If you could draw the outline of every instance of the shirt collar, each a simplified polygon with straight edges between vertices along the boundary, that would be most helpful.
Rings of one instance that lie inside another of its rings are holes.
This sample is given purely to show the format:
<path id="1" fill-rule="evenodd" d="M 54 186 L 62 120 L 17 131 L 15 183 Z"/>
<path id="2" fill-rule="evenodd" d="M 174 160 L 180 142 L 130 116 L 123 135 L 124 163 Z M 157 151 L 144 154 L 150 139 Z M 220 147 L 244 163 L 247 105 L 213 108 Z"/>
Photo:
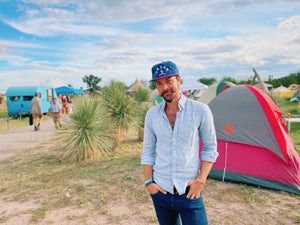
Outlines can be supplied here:
<path id="1" fill-rule="evenodd" d="M 184 109 L 185 103 L 187 98 L 180 92 L 180 96 L 181 96 L 178 102 L 178 106 L 180 110 L 180 111 Z M 166 106 L 166 102 L 164 101 L 163 101 L 161 109 L 161 110 L 165 111 L 164 110 Z"/>

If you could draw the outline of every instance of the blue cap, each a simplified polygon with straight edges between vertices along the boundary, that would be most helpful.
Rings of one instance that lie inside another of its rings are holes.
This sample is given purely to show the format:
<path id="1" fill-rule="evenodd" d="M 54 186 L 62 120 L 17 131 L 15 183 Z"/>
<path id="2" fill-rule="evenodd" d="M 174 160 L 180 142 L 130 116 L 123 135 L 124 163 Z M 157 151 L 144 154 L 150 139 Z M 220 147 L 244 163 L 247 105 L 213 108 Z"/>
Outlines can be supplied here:
<path id="1" fill-rule="evenodd" d="M 177 68 L 176 64 L 170 61 L 165 61 L 160 63 L 159 63 L 153 66 L 152 69 L 152 81 L 163 78 L 173 76 L 178 76 L 179 74 L 178 68 Z"/>

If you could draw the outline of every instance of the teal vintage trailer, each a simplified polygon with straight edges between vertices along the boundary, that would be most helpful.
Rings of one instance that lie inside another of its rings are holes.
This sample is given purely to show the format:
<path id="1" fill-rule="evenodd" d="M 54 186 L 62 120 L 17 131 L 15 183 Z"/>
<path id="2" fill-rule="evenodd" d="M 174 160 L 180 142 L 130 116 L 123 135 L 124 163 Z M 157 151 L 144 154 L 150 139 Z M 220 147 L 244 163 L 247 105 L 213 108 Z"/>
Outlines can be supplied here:
<path id="1" fill-rule="evenodd" d="M 11 116 L 17 115 L 19 116 L 23 115 L 30 114 L 31 99 L 35 97 L 35 93 L 39 93 L 40 95 L 41 103 L 41 107 L 42 113 L 47 113 L 49 110 L 52 99 L 52 97 L 57 97 L 57 95 L 54 88 L 47 86 L 25 86 L 21 87 L 12 87 L 8 88 L 6 95 L 7 105 L 8 115 Z"/>

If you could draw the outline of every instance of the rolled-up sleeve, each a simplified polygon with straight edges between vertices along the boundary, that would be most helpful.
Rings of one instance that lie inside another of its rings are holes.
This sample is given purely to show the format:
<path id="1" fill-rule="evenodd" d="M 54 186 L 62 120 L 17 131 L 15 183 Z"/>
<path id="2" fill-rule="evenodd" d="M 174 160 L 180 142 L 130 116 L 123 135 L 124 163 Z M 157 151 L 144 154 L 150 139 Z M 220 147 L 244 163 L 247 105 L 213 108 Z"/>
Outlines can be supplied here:
<path id="1" fill-rule="evenodd" d="M 146 115 L 144 129 L 143 151 L 143 152 L 141 156 L 141 164 L 144 165 L 152 165 L 152 167 L 155 163 L 156 142 L 156 137 L 153 131 L 151 124 L 151 110 L 149 110 Z"/>
<path id="2" fill-rule="evenodd" d="M 216 133 L 213 118 L 213 116 L 208 106 L 206 105 L 205 104 L 201 125 L 199 128 L 199 133 L 203 146 L 201 154 L 201 161 L 204 161 L 215 162 L 219 154 L 217 151 L 217 144 Z"/>

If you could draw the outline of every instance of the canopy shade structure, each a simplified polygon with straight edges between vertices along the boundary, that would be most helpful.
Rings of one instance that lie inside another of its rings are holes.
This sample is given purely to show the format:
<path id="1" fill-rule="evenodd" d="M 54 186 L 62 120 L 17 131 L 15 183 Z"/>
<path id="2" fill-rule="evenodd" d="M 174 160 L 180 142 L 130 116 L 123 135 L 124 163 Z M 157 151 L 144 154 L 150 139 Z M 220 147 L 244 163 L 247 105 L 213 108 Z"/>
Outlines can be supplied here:
<path id="1" fill-rule="evenodd" d="M 50 78 L 44 82 L 43 85 L 44 86 L 49 86 L 55 88 L 63 86 L 66 86 L 66 84 L 59 79 L 56 79 Z"/>
<path id="2" fill-rule="evenodd" d="M 207 89 L 208 87 L 208 86 L 200 82 L 193 80 L 188 80 L 190 81 L 185 81 L 179 86 L 179 90 L 181 91 L 194 90 L 200 90 Z"/>
<path id="3" fill-rule="evenodd" d="M 55 90 L 58 95 L 61 94 L 81 94 L 85 93 L 81 90 L 72 88 L 72 87 L 63 86 L 61 87 L 55 88 Z"/>

